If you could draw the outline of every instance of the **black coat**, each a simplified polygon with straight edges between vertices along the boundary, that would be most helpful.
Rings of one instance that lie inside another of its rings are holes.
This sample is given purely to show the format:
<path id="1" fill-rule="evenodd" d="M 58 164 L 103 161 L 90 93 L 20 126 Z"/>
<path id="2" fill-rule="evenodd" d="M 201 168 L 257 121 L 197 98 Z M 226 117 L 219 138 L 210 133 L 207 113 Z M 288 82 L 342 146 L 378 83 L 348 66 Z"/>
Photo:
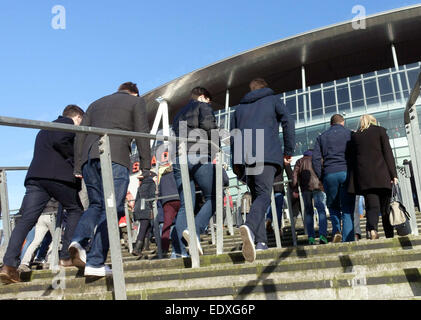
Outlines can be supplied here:
<path id="1" fill-rule="evenodd" d="M 231 136 L 231 152 L 234 171 L 240 179 L 241 178 L 246 164 L 252 165 L 247 163 L 244 156 L 245 152 L 256 157 L 256 148 L 261 142 L 256 143 L 257 129 L 264 129 L 264 162 L 277 165 L 277 174 L 279 174 L 283 165 L 283 155 L 293 156 L 295 141 L 295 124 L 294 119 L 290 116 L 286 107 L 281 101 L 279 96 L 275 96 L 273 90 L 267 88 L 263 88 L 249 92 L 244 96 L 239 105 L 235 107 L 235 111 L 231 117 L 231 130 L 235 129 L 239 129 L 243 138 L 246 129 L 252 129 L 253 144 L 249 146 L 243 142 L 243 148 L 236 145 L 240 141 L 237 137 Z M 279 122 L 281 123 L 283 135 L 284 145 L 283 151 L 279 131 Z M 240 159 L 235 159 L 234 155 L 237 149 L 242 151 L 242 155 Z"/>
<path id="2" fill-rule="evenodd" d="M 143 98 L 133 96 L 125 92 L 116 92 L 93 102 L 88 108 L 85 114 L 81 126 L 87 126 L 105 128 L 138 132 L 149 133 L 149 126 L 145 103 Z M 75 144 L 75 173 L 81 174 L 81 168 L 88 159 L 88 155 L 93 159 L 99 159 L 99 153 L 98 146 L 99 136 L 94 134 L 77 134 Z M 112 162 L 117 163 L 130 169 L 131 138 L 114 136 L 110 136 L 111 158 Z M 140 167 L 143 169 L 150 169 L 151 165 L 151 160 L 150 141 L 147 139 L 135 139 L 139 153 L 140 161 Z"/>
<path id="3" fill-rule="evenodd" d="M 153 215 L 153 201 L 142 201 L 142 199 L 146 200 L 147 199 L 151 199 L 155 197 L 156 186 L 153 180 L 152 176 L 144 179 L 138 189 L 135 201 L 134 214 L 134 219 L 137 220 L 146 219 L 150 219 Z M 142 206 L 143 203 L 143 208 Z"/>
<path id="4" fill-rule="evenodd" d="M 40 130 L 36 137 L 34 149 L 34 154 L 25 179 L 25 186 L 28 179 L 35 178 L 50 179 L 70 183 L 77 183 L 73 173 L 74 167 L 74 144 L 75 134 L 71 132 L 43 130 Z M 60 116 L 53 122 L 57 123 L 70 124 L 74 124 L 72 119 Z"/>
<path id="5" fill-rule="evenodd" d="M 213 129 L 217 129 L 216 119 L 211 105 L 206 103 L 195 100 L 191 100 L 188 104 L 179 111 L 174 118 L 172 128 L 176 137 L 184 136 L 186 139 L 189 135 L 194 129 L 194 137 L 198 137 L 205 140 L 211 140 L 211 133 Z M 209 155 L 213 152 L 218 151 L 207 146 Z M 180 122 L 186 122 L 186 128 L 182 128 Z M 188 143 L 187 145 L 188 151 L 194 143 Z M 178 144 L 177 142 L 176 155 L 178 155 Z M 196 154 L 196 151 L 191 151 L 191 153 Z M 186 132 L 182 133 L 184 129 Z M 219 143 L 217 140 L 215 143 Z M 200 130 L 195 130 L 196 129 L 202 129 Z"/>
<path id="6" fill-rule="evenodd" d="M 362 192 L 370 189 L 381 188 L 391 189 L 391 180 L 397 176 L 397 173 L 393 154 L 385 128 L 379 126 L 371 125 L 369 128 L 361 132 L 356 132 L 352 134 L 351 141 L 351 148 L 353 163 L 352 178 L 349 188 L 349 192 L 360 194 Z"/>

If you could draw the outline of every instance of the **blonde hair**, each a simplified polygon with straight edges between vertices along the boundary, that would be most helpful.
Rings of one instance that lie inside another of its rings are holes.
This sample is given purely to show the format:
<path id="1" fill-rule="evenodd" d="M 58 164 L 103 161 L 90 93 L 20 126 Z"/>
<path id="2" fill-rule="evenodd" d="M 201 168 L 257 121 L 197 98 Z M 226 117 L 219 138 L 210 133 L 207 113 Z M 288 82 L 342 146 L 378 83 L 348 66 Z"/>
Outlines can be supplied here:
<path id="1" fill-rule="evenodd" d="M 365 114 L 367 115 L 362 115 L 360 118 L 358 131 L 361 132 L 369 128 L 371 124 L 372 125 L 377 125 L 377 121 L 375 117 L 369 114 Z"/>

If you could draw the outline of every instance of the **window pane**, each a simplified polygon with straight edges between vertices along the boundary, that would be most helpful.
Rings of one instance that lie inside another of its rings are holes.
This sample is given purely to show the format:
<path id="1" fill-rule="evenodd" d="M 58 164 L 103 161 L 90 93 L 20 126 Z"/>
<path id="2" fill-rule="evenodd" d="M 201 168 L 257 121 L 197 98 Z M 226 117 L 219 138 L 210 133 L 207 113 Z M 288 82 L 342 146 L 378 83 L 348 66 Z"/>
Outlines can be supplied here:
<path id="1" fill-rule="evenodd" d="M 364 101 L 363 98 L 363 94 L 362 85 L 360 81 L 349 84 L 351 87 L 351 93 L 352 101 L 353 111 L 356 111 L 365 109 Z"/>
<path id="2" fill-rule="evenodd" d="M 386 75 L 388 76 L 383 76 L 378 78 L 379 83 L 380 93 L 381 102 L 384 103 L 393 102 L 394 100 L 392 84 L 391 80 L 390 75 Z"/>
<path id="3" fill-rule="evenodd" d="M 366 97 L 367 101 L 367 106 L 373 105 L 377 105 L 379 104 L 378 93 L 376 82 L 376 80 L 375 79 L 371 79 L 369 80 L 364 80 L 364 84 Z"/>
<path id="4" fill-rule="evenodd" d="M 288 111 L 290 115 L 292 115 L 295 120 L 296 118 L 296 99 L 294 95 L 293 97 L 287 98 L 286 99 L 286 106 Z"/>
<path id="5" fill-rule="evenodd" d="M 410 86 L 410 89 L 414 88 L 414 86 L 417 80 L 421 70 L 419 69 L 412 69 L 414 70 L 410 70 L 406 73 L 408 74 L 408 78 Z"/>
<path id="6" fill-rule="evenodd" d="M 350 101 L 348 89 L 348 85 L 347 84 L 345 85 L 337 86 L 337 90 L 338 106 L 339 113 L 345 113 L 350 111 Z"/>
<path id="7" fill-rule="evenodd" d="M 311 92 L 311 98 L 312 118 L 314 119 L 319 118 L 323 116 L 322 101 L 322 97 L 320 89 L 319 91 L 317 91 Z"/>
<path id="8" fill-rule="evenodd" d="M 324 89 L 323 95 L 324 93 L 325 110 L 325 114 L 327 118 L 331 118 L 329 117 L 336 113 L 336 105 L 334 88 L 332 87 L 333 88 Z"/>

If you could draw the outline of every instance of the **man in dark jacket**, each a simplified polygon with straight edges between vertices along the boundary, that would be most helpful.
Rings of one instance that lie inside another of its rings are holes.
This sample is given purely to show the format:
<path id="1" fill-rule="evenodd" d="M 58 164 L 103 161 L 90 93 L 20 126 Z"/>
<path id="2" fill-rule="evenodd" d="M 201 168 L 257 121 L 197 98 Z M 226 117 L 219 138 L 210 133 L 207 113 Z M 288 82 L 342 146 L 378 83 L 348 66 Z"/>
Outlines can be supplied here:
<path id="1" fill-rule="evenodd" d="M 75 144 L 75 175 L 83 175 L 89 197 L 89 207 L 80 220 L 69 248 L 72 258 L 73 264 L 79 267 L 85 267 L 85 276 L 104 276 L 111 273 L 105 263 L 109 247 L 107 226 L 99 151 L 98 146 L 100 136 L 93 134 L 77 134 Z M 149 133 L 149 127 L 144 99 L 140 98 L 137 86 L 131 82 L 126 82 L 121 85 L 116 93 L 104 97 L 92 103 L 89 107 L 81 125 L 104 128 Z M 126 137 L 110 136 L 110 142 L 111 156 L 117 211 L 119 218 L 125 214 L 124 203 L 129 183 L 129 175 L 131 144 L 131 139 Z M 139 151 L 140 163 L 142 170 L 142 175 L 146 178 L 149 174 L 151 163 L 150 143 L 148 139 L 136 139 L 136 144 Z M 89 238 L 92 238 L 90 250 L 87 256 L 85 250 Z"/>
<path id="2" fill-rule="evenodd" d="M 183 236 L 188 243 L 191 238 L 197 241 L 197 246 L 200 254 L 203 254 L 199 240 L 200 234 L 204 233 L 211 217 L 216 208 L 215 201 L 215 187 L 214 182 L 215 170 L 211 157 L 211 150 L 204 144 L 205 149 L 201 149 L 197 156 L 198 147 L 194 144 L 187 144 L 187 151 L 188 165 L 190 180 L 190 184 L 193 201 L 193 208 L 195 205 L 195 182 L 201 190 L 205 202 L 195 217 L 196 231 L 196 237 L 189 235 L 187 228 L 187 220 L 183 189 L 179 156 L 177 147 L 175 160 L 173 164 L 174 175 L 181 203 L 180 209 L 177 215 L 175 225 L 179 245 L 174 245 L 175 254 L 179 256 L 186 256 L 186 250 L 184 244 L 181 240 Z M 197 87 L 191 91 L 191 100 L 182 110 L 178 112 L 173 121 L 173 129 L 177 137 L 182 137 L 187 138 L 193 136 L 198 137 L 202 139 L 211 140 L 211 131 L 217 128 L 216 121 L 213 110 L 210 104 L 211 95 L 205 88 Z"/>
<path id="3" fill-rule="evenodd" d="M 312 162 L 314 170 L 319 179 L 322 179 L 327 199 L 327 206 L 329 209 L 332 225 L 333 242 L 350 241 L 355 241 L 354 230 L 354 219 L 355 195 L 348 193 L 349 173 L 351 168 L 350 157 L 350 151 L 351 131 L 344 127 L 345 121 L 341 114 L 336 114 L 331 117 L 331 127 L 326 131 L 317 137 L 312 157 Z"/>
<path id="4" fill-rule="evenodd" d="M 256 250 L 267 249 L 267 237 L 265 227 L 265 212 L 270 203 L 274 177 L 281 172 L 284 163 L 290 163 L 294 151 L 295 141 L 295 127 L 294 120 L 289 115 L 285 106 L 281 101 L 267 85 L 263 79 L 254 79 L 250 84 L 250 92 L 244 97 L 236 108 L 231 120 L 231 150 L 234 173 L 240 178 L 244 176 L 252 195 L 253 202 L 250 212 L 247 217 L 246 224 L 241 226 L 240 230 L 243 242 L 243 255 L 247 261 L 254 261 L 256 256 Z M 284 147 L 283 153 L 279 133 L 279 122 L 281 123 L 283 131 Z M 254 242 L 257 242 L 256 248 Z"/>
<path id="5" fill-rule="evenodd" d="M 68 218 L 67 227 L 63 237 L 63 245 L 60 254 L 60 264 L 64 266 L 71 265 L 70 257 L 67 250 L 73 233 L 83 211 L 79 197 L 80 183 L 73 174 L 74 154 L 74 142 L 75 134 L 71 132 L 42 130 L 37 135 L 35 142 L 34 155 L 25 179 L 26 191 L 20 211 L 22 216 L 13 231 L 3 260 L 4 265 L 0 273 L 3 283 L 20 282 L 19 276 L 17 271 L 22 245 L 29 231 L 33 228 L 49 200 L 53 197 L 60 203 L 67 212 Z M 54 123 L 77 125 L 81 123 L 84 111 L 76 105 L 69 105 L 64 109 L 63 114 L 56 119 Z"/>
<path id="6" fill-rule="evenodd" d="M 294 197 L 298 198 L 298 186 L 300 186 L 304 204 L 305 220 L 309 243 L 311 245 L 315 244 L 314 216 L 313 199 L 314 201 L 314 206 L 317 210 L 319 219 L 319 234 L 320 244 L 327 244 L 327 222 L 325 206 L 326 197 L 323 191 L 323 185 L 315 173 L 312 166 L 312 151 L 311 149 L 304 152 L 303 157 L 297 160 L 293 172 L 293 181 Z"/>

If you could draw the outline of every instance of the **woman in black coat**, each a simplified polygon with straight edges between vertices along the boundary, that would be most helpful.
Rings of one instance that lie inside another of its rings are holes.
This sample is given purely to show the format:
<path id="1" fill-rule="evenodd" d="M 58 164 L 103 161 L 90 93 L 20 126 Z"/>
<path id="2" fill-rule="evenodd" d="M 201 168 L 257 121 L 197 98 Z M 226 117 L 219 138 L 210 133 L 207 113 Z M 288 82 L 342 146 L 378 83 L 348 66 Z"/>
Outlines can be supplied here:
<path id="1" fill-rule="evenodd" d="M 367 222 L 367 236 L 371 239 L 378 239 L 378 227 L 379 212 L 382 216 L 382 222 L 386 237 L 389 238 L 393 237 L 394 231 L 389 221 L 389 207 L 391 196 L 392 183 L 397 183 L 397 173 L 393 154 L 385 128 L 378 126 L 375 118 L 371 115 L 363 115 L 360 119 L 359 129 L 352 135 L 350 148 L 352 161 L 351 165 L 353 170 L 353 181 L 350 185 L 349 191 L 364 196 L 366 208 Z"/>

